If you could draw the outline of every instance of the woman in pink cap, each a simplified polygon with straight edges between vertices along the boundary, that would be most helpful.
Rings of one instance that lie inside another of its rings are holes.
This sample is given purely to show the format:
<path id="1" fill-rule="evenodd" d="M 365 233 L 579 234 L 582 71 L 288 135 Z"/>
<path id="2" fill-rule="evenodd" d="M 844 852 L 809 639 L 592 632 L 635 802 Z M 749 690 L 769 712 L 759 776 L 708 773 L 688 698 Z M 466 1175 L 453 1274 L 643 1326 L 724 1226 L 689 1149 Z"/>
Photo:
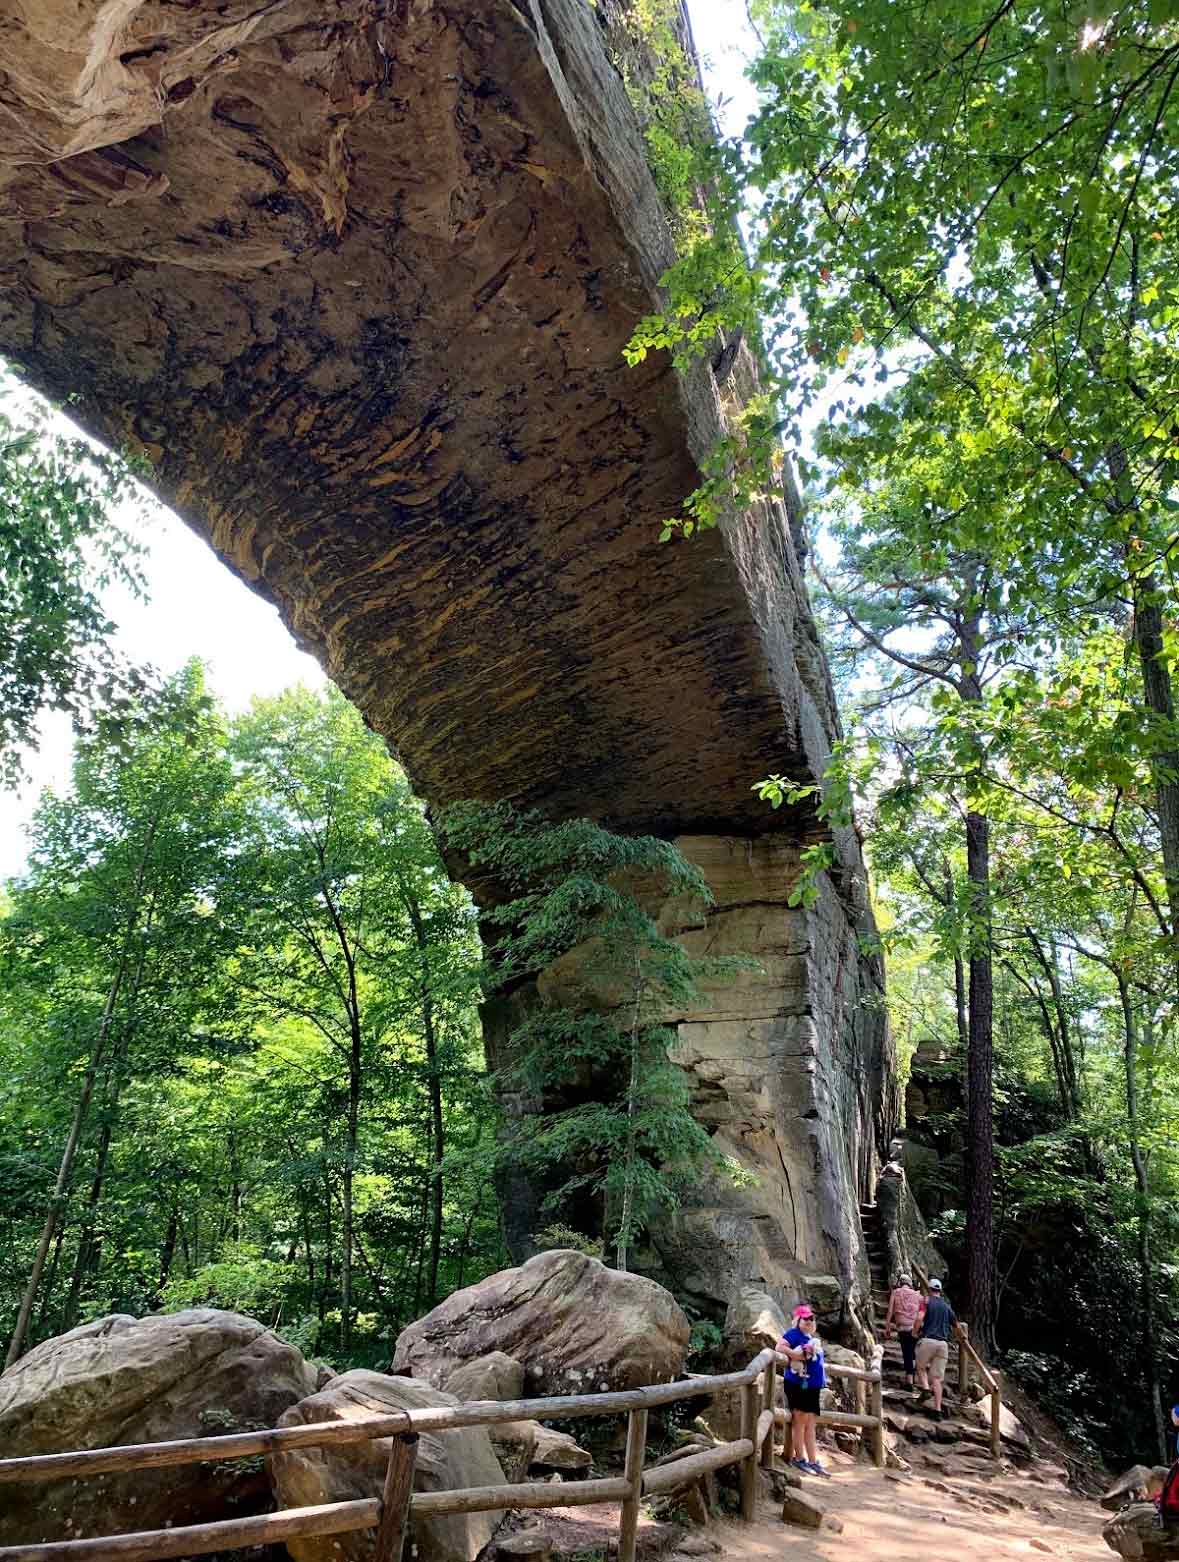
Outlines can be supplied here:
<path id="1" fill-rule="evenodd" d="M 794 1309 L 792 1327 L 784 1333 L 777 1347 L 778 1351 L 789 1358 L 789 1364 L 783 1374 L 786 1401 L 791 1413 L 792 1466 L 802 1472 L 826 1477 L 830 1474 L 820 1463 L 817 1455 L 816 1430 L 821 1391 L 826 1385 L 822 1344 L 817 1336 L 817 1322 L 812 1308 L 805 1303 Z"/>

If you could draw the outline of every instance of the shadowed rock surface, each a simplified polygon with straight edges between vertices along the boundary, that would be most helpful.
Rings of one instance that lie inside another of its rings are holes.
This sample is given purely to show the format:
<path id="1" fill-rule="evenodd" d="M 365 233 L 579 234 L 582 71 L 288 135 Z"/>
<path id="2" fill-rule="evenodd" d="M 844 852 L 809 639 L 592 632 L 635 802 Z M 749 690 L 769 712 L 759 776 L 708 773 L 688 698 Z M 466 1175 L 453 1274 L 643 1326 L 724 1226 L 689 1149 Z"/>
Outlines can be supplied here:
<path id="1" fill-rule="evenodd" d="M 751 952 L 766 969 L 681 1021 L 679 1060 L 692 1076 L 696 1109 L 757 1184 L 709 1187 L 659 1238 L 659 1269 L 715 1310 L 746 1282 L 789 1300 L 804 1272 L 832 1273 L 853 1302 L 864 1286 L 855 1203 L 892 1126 L 891 1057 L 878 1000 L 879 971 L 857 942 L 870 931 L 858 846 L 850 832 L 813 908 L 787 907 L 814 819 L 769 812 L 750 789 L 768 771 L 819 779 L 837 728 L 832 690 L 800 579 L 797 515 L 768 502 L 687 545 L 659 546 L 657 521 L 678 511 L 729 412 L 707 365 L 680 377 L 661 358 L 629 370 L 619 353 L 673 252 L 634 111 L 612 52 L 621 37 L 615 0 L 507 0 L 176 3 L 0 0 L 4 133 L 0 160 L 0 348 L 101 438 L 142 451 L 159 492 L 263 596 L 390 742 L 429 801 L 499 797 L 674 837 L 709 876 L 719 903 L 707 929 L 685 933 L 713 953 Z M 535 1198 L 511 1197 L 513 1252 L 527 1255 Z M 727 387 L 751 388 L 750 362 L 740 356 Z"/>
<path id="2" fill-rule="evenodd" d="M 278 1509 L 381 1497 L 392 1439 L 380 1439 L 367 1442 L 293 1449 L 269 1456 L 267 1462 Z M 290 1409 L 278 1423 L 285 1428 L 326 1421 L 347 1421 L 387 1415 L 395 1411 L 456 1405 L 457 1399 L 417 1381 L 358 1368 L 335 1378 L 325 1389 Z M 413 1485 L 414 1492 L 432 1492 L 503 1484 L 504 1476 L 485 1428 L 475 1426 L 449 1430 L 443 1435 L 424 1432 L 418 1438 Z M 407 1554 L 426 1562 L 473 1562 L 491 1539 L 503 1517 L 502 1510 L 412 1519 Z M 294 1562 L 374 1562 L 373 1532 L 356 1531 L 336 1536 L 311 1536 L 288 1539 L 285 1546 Z"/>
<path id="3" fill-rule="evenodd" d="M 38 1345 L 0 1376 L 0 1448 L 7 1457 L 225 1434 L 274 1426 L 286 1410 L 315 1391 L 318 1373 L 298 1351 L 254 1319 L 208 1307 L 137 1320 L 124 1314 L 107 1316 Z M 271 1493 L 257 1461 L 224 1462 L 4 1487 L 0 1508 L 0 1546 L 59 1540 L 201 1522 L 268 1511 Z"/>
<path id="4" fill-rule="evenodd" d="M 1124 1510 L 1106 1524 L 1102 1532 L 1107 1545 L 1115 1552 L 1130 1562 L 1175 1562 L 1179 1557 L 1179 1529 L 1162 1526 L 1154 1503 L 1138 1503 Z"/>

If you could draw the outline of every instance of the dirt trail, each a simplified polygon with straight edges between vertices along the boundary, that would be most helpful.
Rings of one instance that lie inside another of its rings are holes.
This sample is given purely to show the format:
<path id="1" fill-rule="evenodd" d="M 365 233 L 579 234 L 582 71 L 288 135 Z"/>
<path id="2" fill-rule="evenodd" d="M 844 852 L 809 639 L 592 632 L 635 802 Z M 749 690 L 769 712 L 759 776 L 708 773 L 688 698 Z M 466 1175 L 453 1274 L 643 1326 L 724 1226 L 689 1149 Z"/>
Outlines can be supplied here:
<path id="1" fill-rule="evenodd" d="M 828 1514 L 844 1525 L 841 1534 L 828 1529 L 809 1531 L 782 1523 L 777 1509 L 768 1502 L 761 1504 L 757 1523 L 748 1526 L 726 1521 L 703 1532 L 721 1545 L 724 1562 L 891 1562 L 997 1562 L 1001 1559 L 1054 1557 L 1071 1562 L 1108 1562 L 1113 1556 L 1101 1538 L 1101 1524 L 1108 1516 L 1094 1503 L 1076 1497 L 1059 1487 L 1042 1487 L 1024 1477 L 999 1477 L 978 1483 L 978 1492 L 956 1483 L 957 1496 L 916 1472 L 912 1475 L 884 1472 L 832 1455 L 829 1460 L 834 1475 L 829 1481 L 807 1481 L 806 1490 L 822 1500 Z M 998 1499 L 1027 1505 L 1010 1512 L 996 1512 L 964 1504 L 986 1502 L 988 1492 Z"/>

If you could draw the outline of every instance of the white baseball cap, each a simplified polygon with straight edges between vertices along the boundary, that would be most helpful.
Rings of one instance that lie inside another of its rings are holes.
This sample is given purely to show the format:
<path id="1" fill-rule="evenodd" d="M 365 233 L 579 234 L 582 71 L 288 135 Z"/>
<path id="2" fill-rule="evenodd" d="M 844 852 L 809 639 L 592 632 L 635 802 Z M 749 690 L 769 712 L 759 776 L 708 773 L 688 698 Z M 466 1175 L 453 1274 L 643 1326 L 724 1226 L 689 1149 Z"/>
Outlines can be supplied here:
<path id="1" fill-rule="evenodd" d="M 938 1278 L 931 1278 L 929 1282 L 929 1287 L 931 1291 L 940 1292 L 942 1289 L 942 1281 Z"/>

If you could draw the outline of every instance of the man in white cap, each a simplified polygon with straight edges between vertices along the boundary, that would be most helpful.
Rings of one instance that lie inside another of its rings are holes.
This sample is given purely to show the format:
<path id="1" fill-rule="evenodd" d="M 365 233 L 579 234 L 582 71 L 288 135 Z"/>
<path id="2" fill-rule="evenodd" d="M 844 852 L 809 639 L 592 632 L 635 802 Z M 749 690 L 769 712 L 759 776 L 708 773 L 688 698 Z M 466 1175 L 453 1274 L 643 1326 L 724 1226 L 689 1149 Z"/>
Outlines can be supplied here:
<path id="1" fill-rule="evenodd" d="M 950 1338 L 957 1321 L 953 1309 L 942 1293 L 942 1281 L 935 1278 L 929 1281 L 929 1296 L 918 1324 L 920 1335 L 916 1349 L 916 1374 L 918 1386 L 918 1402 L 922 1403 L 932 1391 L 934 1419 L 941 1420 L 944 1379 L 948 1359 Z"/>

